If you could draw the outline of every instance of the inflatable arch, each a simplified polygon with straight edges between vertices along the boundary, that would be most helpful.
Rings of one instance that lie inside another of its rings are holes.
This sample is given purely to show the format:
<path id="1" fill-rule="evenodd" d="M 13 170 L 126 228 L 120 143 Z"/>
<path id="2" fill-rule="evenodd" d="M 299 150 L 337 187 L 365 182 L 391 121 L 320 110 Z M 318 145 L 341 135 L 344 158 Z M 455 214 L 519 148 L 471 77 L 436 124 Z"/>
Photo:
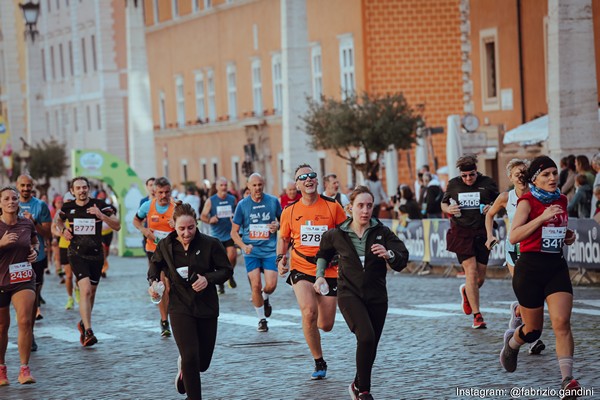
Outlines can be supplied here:
<path id="1" fill-rule="evenodd" d="M 140 200 L 145 196 L 145 184 L 125 161 L 109 153 L 99 150 L 85 150 L 77 149 L 72 151 L 72 177 L 81 176 L 102 181 L 111 187 L 118 199 L 119 216 L 121 223 L 121 229 L 118 233 L 118 256 L 144 256 L 145 252 L 142 246 L 143 235 L 133 226 L 133 219 L 139 207 Z"/>

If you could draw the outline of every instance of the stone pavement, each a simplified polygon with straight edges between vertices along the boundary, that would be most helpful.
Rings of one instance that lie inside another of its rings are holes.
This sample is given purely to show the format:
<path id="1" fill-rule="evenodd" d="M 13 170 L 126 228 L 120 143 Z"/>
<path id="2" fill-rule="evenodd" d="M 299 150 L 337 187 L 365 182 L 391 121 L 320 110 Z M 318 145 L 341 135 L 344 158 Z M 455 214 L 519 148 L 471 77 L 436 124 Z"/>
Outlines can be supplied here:
<path id="1" fill-rule="evenodd" d="M 461 279 L 389 273 L 388 277 L 389 311 L 373 373 L 372 395 L 377 399 L 431 399 L 472 398 L 509 399 L 508 390 L 515 387 L 556 389 L 560 382 L 560 374 L 554 352 L 554 337 L 547 317 L 542 338 L 548 347 L 539 357 L 521 352 L 517 371 L 512 374 L 504 372 L 497 361 L 508 319 L 508 306 L 514 298 L 509 280 L 487 280 L 482 291 L 483 312 L 489 326 L 487 330 L 471 330 L 471 318 L 461 314 L 458 289 Z M 146 292 L 146 260 L 111 256 L 111 269 L 100 285 L 93 317 L 93 327 L 100 342 L 95 346 L 86 350 L 80 346 L 76 325 L 79 319 L 78 310 L 65 311 L 66 294 L 56 275 L 47 275 L 43 295 L 47 302 L 43 309 L 44 319 L 36 325 L 36 334 L 39 350 L 32 354 L 30 365 L 38 383 L 24 386 L 17 383 L 18 367 L 17 332 L 13 317 L 7 354 L 10 386 L 0 388 L 0 399 L 184 399 L 174 388 L 177 353 L 173 338 L 160 338 L 158 312 Z M 259 333 L 244 269 L 236 267 L 237 289 L 228 289 L 221 298 L 221 314 L 217 344 L 210 369 L 202 375 L 204 399 L 316 399 L 325 400 L 348 399 L 347 387 L 354 375 L 355 341 L 339 312 L 334 330 L 322 335 L 324 354 L 329 367 L 328 378 L 323 381 L 310 381 L 309 377 L 314 365 L 302 334 L 299 312 L 291 288 L 281 279 L 272 300 L 274 310 L 267 333 Z M 576 287 L 575 292 L 576 303 L 572 321 L 576 345 L 575 374 L 583 386 L 594 389 L 594 398 L 600 398 L 600 347 L 597 342 L 600 329 L 600 287 Z M 496 393 L 485 396 L 469 396 L 465 389 L 496 389 Z M 520 397 L 537 399 L 550 398 L 540 394 Z"/>

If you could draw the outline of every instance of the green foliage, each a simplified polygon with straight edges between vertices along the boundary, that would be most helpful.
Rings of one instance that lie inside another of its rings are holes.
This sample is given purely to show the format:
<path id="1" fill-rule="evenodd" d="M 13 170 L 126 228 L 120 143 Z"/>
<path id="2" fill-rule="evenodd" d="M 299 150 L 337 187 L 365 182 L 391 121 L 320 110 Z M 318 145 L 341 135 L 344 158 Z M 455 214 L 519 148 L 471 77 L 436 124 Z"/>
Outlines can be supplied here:
<path id="1" fill-rule="evenodd" d="M 365 176 L 372 172 L 377 170 L 379 157 L 392 145 L 397 149 L 409 149 L 416 140 L 415 132 L 420 116 L 415 114 L 407 102 L 402 93 L 390 94 L 383 96 L 371 96 L 366 92 L 359 96 L 352 95 L 343 100 L 323 97 L 320 102 L 311 98 L 307 98 L 309 110 L 302 118 L 305 124 L 304 128 L 309 136 L 312 149 L 333 150 L 337 156 L 349 162 L 353 168 L 362 171 Z M 364 162 L 359 162 L 359 153 L 358 149 L 362 149 L 367 156 Z M 374 152 L 377 157 L 371 157 Z"/>
<path id="2" fill-rule="evenodd" d="M 40 196 L 46 193 L 50 184 L 50 179 L 63 176 L 69 166 L 68 161 L 68 157 L 65 144 L 61 143 L 54 139 L 48 141 L 44 140 L 30 147 L 30 157 L 28 161 L 28 168 L 31 175 L 37 182 L 37 186 L 40 190 Z"/>

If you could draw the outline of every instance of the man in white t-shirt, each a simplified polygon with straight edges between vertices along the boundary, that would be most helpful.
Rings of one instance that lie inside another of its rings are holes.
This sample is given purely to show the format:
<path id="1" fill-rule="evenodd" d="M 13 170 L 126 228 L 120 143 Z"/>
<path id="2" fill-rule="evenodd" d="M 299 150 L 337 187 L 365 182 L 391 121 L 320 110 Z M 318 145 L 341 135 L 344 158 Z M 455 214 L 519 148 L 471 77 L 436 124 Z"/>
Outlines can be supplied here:
<path id="1" fill-rule="evenodd" d="M 336 175 L 332 173 L 324 176 L 323 181 L 324 190 L 322 194 L 324 196 L 332 199 L 338 202 L 344 209 L 350 202 L 346 195 L 339 191 L 340 183 Z"/>
<path id="2" fill-rule="evenodd" d="M 196 213 L 197 216 L 200 216 L 200 208 L 201 200 L 197 193 L 196 188 L 193 186 L 188 186 L 185 197 L 181 200 L 185 203 L 190 204 Z"/>

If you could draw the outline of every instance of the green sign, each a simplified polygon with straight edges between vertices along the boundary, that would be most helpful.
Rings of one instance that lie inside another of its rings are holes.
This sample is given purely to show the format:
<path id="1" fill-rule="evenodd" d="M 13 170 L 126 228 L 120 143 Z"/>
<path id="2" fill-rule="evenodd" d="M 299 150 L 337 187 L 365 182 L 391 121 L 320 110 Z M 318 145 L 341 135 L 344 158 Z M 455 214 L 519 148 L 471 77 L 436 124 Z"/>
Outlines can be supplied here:
<path id="1" fill-rule="evenodd" d="M 127 163 L 121 159 L 109 153 L 99 150 L 72 150 L 72 170 L 73 176 L 84 176 L 90 179 L 100 180 L 110 186 L 118 199 L 118 213 L 121 223 L 121 230 L 117 233 L 119 256 L 144 256 L 145 252 L 142 246 L 143 235 L 133 226 L 133 219 L 139 207 L 140 201 L 145 195 L 145 187 L 144 183 Z"/>

